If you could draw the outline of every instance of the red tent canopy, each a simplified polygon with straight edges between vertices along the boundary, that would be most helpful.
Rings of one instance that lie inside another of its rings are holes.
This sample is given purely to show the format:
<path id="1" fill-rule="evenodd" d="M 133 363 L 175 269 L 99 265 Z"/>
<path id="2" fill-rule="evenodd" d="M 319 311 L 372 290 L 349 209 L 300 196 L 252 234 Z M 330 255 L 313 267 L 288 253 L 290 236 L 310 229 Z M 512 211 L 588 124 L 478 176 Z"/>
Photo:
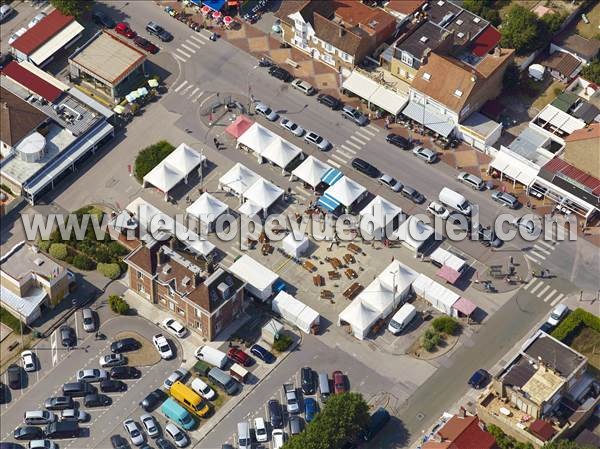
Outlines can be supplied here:
<path id="1" fill-rule="evenodd" d="M 452 308 L 456 309 L 458 311 L 468 317 L 476 310 L 477 306 L 470 301 L 462 297 L 460 297 L 452 306 Z"/>
<path id="2" fill-rule="evenodd" d="M 251 126 L 254 122 L 244 115 L 240 115 L 231 124 L 226 127 L 225 131 L 232 136 L 237 139 Z"/>
<path id="3" fill-rule="evenodd" d="M 454 284 L 458 279 L 461 275 L 461 273 L 448 266 L 445 265 L 440 268 L 436 274 L 438 276 L 450 283 L 450 284 Z"/>

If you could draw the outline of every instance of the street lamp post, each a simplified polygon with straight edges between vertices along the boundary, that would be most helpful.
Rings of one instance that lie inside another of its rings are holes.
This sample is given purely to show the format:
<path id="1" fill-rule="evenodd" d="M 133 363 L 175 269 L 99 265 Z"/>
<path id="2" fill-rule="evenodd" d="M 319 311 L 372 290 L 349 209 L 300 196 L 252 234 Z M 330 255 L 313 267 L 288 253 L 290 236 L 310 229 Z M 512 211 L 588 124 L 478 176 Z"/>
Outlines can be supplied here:
<path id="1" fill-rule="evenodd" d="M 260 65 L 255 65 L 248 70 L 247 77 L 247 82 L 248 102 L 248 112 L 250 115 L 251 111 L 252 97 L 251 91 L 251 88 L 250 75 L 252 71 L 260 67 L 258 66 Z"/>
<path id="2" fill-rule="evenodd" d="M 21 343 L 21 350 L 25 349 L 24 348 L 23 329 L 23 321 L 22 310 L 24 306 L 22 303 L 17 309 L 19 316 L 20 331 Z"/>

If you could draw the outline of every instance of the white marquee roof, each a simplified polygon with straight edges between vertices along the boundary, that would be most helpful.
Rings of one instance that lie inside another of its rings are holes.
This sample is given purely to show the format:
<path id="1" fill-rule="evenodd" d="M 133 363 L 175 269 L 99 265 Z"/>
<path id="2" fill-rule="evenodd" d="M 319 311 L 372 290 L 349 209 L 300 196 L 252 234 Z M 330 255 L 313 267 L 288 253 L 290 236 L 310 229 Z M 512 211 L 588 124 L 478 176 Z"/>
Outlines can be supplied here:
<path id="1" fill-rule="evenodd" d="M 434 230 L 431 226 L 427 225 L 414 216 L 409 216 L 408 219 L 401 223 L 397 230 L 394 234 L 394 238 L 401 240 L 415 250 L 417 250 L 434 234 Z"/>
<path id="2" fill-rule="evenodd" d="M 176 167 L 181 171 L 188 174 L 202 163 L 207 158 L 192 148 L 185 143 L 181 143 L 166 159 L 172 166 Z"/>
<path id="3" fill-rule="evenodd" d="M 279 137 L 268 129 L 255 122 L 250 127 L 247 131 L 242 134 L 238 140 L 238 144 L 241 144 L 249 148 L 255 152 L 262 155 L 269 145 L 279 138 Z"/>
<path id="4" fill-rule="evenodd" d="M 372 326 L 380 317 L 380 312 L 365 304 L 360 299 L 356 298 L 338 315 L 338 324 L 342 321 L 348 323 L 351 327 L 355 336 L 360 339 L 364 339 Z"/>
<path id="5" fill-rule="evenodd" d="M 361 292 L 357 299 L 359 299 L 365 304 L 378 311 L 382 316 L 386 316 L 393 307 L 395 300 L 395 296 L 392 288 L 386 285 L 377 277 Z"/>
<path id="6" fill-rule="evenodd" d="M 373 221 L 376 227 L 380 228 L 384 227 L 395 218 L 398 214 L 402 214 L 402 209 L 398 206 L 378 195 L 358 213 L 362 216 L 367 215 L 371 215 L 374 219 Z"/>
<path id="7" fill-rule="evenodd" d="M 206 159 L 205 157 L 187 145 L 182 143 L 143 178 L 144 182 L 153 185 L 163 192 L 167 193 L 178 183 L 184 179 Z"/>
<path id="8" fill-rule="evenodd" d="M 299 166 L 292 171 L 292 174 L 304 182 L 305 182 L 314 188 L 320 183 L 323 176 L 332 167 L 328 164 L 319 160 L 311 155 L 309 155 Z"/>
<path id="9" fill-rule="evenodd" d="M 366 192 L 366 188 L 349 178 L 344 176 L 324 192 L 338 201 L 338 202 L 347 207 L 356 201 L 362 194 Z"/>
<path id="10" fill-rule="evenodd" d="M 250 218 L 253 218 L 259 214 L 262 210 L 262 208 L 251 201 L 247 201 L 241 205 L 238 209 L 240 213 L 245 215 Z"/>
<path id="11" fill-rule="evenodd" d="M 178 183 L 185 178 L 185 175 L 176 168 L 172 166 L 167 162 L 163 161 L 153 169 L 146 175 L 144 176 L 143 181 L 156 187 L 163 192 L 167 193 Z"/>
<path id="12" fill-rule="evenodd" d="M 390 288 L 395 288 L 397 294 L 401 294 L 418 278 L 418 273 L 409 267 L 396 260 L 394 260 L 386 267 L 378 277 L 384 285 L 386 285 Z"/>
<path id="13" fill-rule="evenodd" d="M 248 200 L 259 206 L 263 209 L 266 209 L 272 205 L 277 199 L 283 195 L 284 190 L 263 178 L 259 178 L 251 187 L 244 192 L 244 197 Z"/>
<path id="14" fill-rule="evenodd" d="M 272 162 L 283 169 L 298 156 L 302 153 L 302 150 L 296 146 L 281 138 L 277 137 L 264 151 L 261 156 Z"/>
<path id="15" fill-rule="evenodd" d="M 240 163 L 236 163 L 232 168 L 219 179 L 219 185 L 224 186 L 236 193 L 236 194 L 241 195 L 261 177 Z"/>
<path id="16" fill-rule="evenodd" d="M 187 214 L 194 217 L 207 224 L 211 223 L 219 216 L 227 211 L 228 207 L 227 205 L 210 194 L 205 192 L 191 205 L 186 210 Z"/>

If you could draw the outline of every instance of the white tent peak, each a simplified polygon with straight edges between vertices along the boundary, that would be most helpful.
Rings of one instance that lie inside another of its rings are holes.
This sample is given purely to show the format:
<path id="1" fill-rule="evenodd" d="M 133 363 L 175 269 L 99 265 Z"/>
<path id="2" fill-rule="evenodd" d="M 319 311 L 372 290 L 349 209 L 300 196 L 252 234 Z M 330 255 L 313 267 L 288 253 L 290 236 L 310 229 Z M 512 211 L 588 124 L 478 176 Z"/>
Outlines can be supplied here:
<path id="1" fill-rule="evenodd" d="M 320 183 L 323 176 L 331 167 L 330 165 L 310 155 L 296 168 L 292 172 L 292 174 L 303 181 L 307 183 L 314 188 Z"/>
<path id="2" fill-rule="evenodd" d="M 256 173 L 240 163 L 236 163 L 232 168 L 219 179 L 219 184 L 226 187 L 239 195 L 243 194 L 247 190 L 260 178 Z"/>
<path id="3" fill-rule="evenodd" d="M 253 185 L 244 192 L 244 197 L 264 209 L 266 209 L 274 203 L 284 192 L 281 188 L 268 181 L 263 178 L 259 178 Z"/>
<path id="4" fill-rule="evenodd" d="M 261 154 L 264 157 L 282 168 L 284 168 L 302 152 L 302 150 L 296 146 L 277 136 Z"/>
<path id="5" fill-rule="evenodd" d="M 279 138 L 268 129 L 255 122 L 246 132 L 242 134 L 238 140 L 238 143 L 250 148 L 257 153 L 262 155 L 269 145 Z"/>
<path id="6" fill-rule="evenodd" d="M 366 190 L 363 186 L 345 176 L 344 176 L 332 186 L 324 192 L 338 201 L 343 205 L 347 207 L 349 206 L 361 196 Z"/>

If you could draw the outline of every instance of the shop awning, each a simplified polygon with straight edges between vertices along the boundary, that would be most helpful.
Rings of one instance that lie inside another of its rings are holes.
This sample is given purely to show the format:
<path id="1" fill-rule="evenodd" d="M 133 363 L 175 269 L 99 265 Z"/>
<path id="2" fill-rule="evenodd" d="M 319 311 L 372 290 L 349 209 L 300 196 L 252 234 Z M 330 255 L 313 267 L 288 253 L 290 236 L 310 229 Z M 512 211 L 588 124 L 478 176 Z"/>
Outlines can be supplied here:
<path id="1" fill-rule="evenodd" d="M 476 310 L 477 306 L 467 299 L 460 297 L 452 306 L 452 308 L 463 314 L 467 316 L 469 316 Z"/>
<path id="2" fill-rule="evenodd" d="M 349 91 L 354 94 L 358 96 L 367 100 L 374 94 L 379 87 L 378 83 L 370 78 L 357 72 L 358 71 L 353 71 L 349 77 L 342 83 L 342 88 Z"/>
<path id="3" fill-rule="evenodd" d="M 325 195 L 321 196 L 318 201 L 317 204 L 330 212 L 332 212 L 337 209 L 340 205 L 340 203 L 335 199 L 329 195 L 325 194 Z"/>
<path id="4" fill-rule="evenodd" d="M 402 112 L 402 114 L 413 120 L 414 120 L 442 136 L 447 138 L 452 132 L 456 125 L 451 119 L 437 112 L 429 105 L 424 106 L 414 102 L 409 102 L 405 109 Z"/>
<path id="5" fill-rule="evenodd" d="M 321 180 L 324 183 L 330 186 L 331 186 L 341 179 L 343 177 L 343 173 L 341 171 L 331 168 L 324 174 Z"/>
<path id="6" fill-rule="evenodd" d="M 30 55 L 30 60 L 37 65 L 41 64 L 66 45 L 83 31 L 84 27 L 76 21 L 73 21 L 67 26 L 38 49 Z"/>
<path id="7" fill-rule="evenodd" d="M 379 107 L 392 115 L 398 115 L 402 109 L 408 103 L 408 97 L 397 93 L 383 86 L 380 86 L 371 96 L 368 100 L 372 104 Z"/>
<path id="8" fill-rule="evenodd" d="M 539 166 L 537 169 L 518 158 L 504 151 L 499 151 L 490 164 L 490 168 L 494 169 L 504 174 L 509 178 L 517 181 L 526 186 L 530 186 L 535 180 L 539 172 Z"/>
<path id="9" fill-rule="evenodd" d="M 459 278 L 461 274 L 461 273 L 448 266 L 445 265 L 440 268 L 436 274 L 438 276 L 450 283 L 450 284 L 454 284 Z"/>

